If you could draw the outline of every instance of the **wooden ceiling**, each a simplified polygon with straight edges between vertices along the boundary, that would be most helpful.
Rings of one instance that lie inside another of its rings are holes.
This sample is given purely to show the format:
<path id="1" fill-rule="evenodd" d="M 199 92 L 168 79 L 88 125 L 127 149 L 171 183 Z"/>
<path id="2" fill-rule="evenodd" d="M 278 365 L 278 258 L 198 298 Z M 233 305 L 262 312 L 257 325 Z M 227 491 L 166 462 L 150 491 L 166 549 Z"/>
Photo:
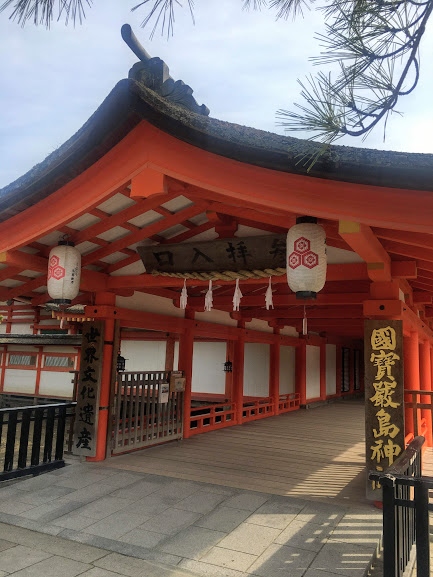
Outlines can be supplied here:
<path id="1" fill-rule="evenodd" d="M 145 199 L 131 199 L 129 186 L 122 187 L 102 203 L 86 210 L 78 217 L 28 245 L 0 254 L 0 301 L 30 302 L 33 306 L 44 306 L 49 299 L 46 289 L 47 258 L 51 249 L 64 234 L 74 242 L 82 254 L 82 272 L 81 291 L 74 304 L 93 304 L 95 293 L 99 291 L 113 292 L 120 296 L 130 297 L 137 291 L 170 299 L 178 306 L 183 280 L 147 274 L 136 250 L 137 244 L 164 244 L 263 234 L 285 233 L 295 222 L 296 214 L 251 204 L 247 207 L 224 200 L 215 193 L 168 178 L 168 192 Z M 318 219 L 325 229 L 328 247 L 351 252 L 334 254 L 335 260 L 340 260 L 343 253 L 347 262 L 332 262 L 328 266 L 327 283 L 315 301 L 298 302 L 287 285 L 285 275 L 272 277 L 274 309 L 266 310 L 264 297 L 268 284 L 268 278 L 241 281 L 242 298 L 239 312 L 232 313 L 234 282 L 214 281 L 214 308 L 229 313 L 238 320 L 260 319 L 276 327 L 294 326 L 300 332 L 305 309 L 310 331 L 347 337 L 361 337 L 363 330 L 363 301 L 370 298 L 370 283 L 398 279 L 399 289 L 410 307 L 428 321 L 433 315 L 433 235 L 362 226 L 354 229 L 351 223 Z M 188 306 L 199 312 L 203 311 L 207 281 L 188 280 Z"/>

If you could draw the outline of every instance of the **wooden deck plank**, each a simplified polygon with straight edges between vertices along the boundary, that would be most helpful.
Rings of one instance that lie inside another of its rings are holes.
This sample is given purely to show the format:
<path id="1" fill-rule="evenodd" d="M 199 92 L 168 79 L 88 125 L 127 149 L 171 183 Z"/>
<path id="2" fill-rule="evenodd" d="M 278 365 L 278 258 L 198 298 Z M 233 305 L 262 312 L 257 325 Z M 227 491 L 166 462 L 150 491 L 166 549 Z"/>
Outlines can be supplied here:
<path id="1" fill-rule="evenodd" d="M 365 498 L 364 423 L 364 405 L 362 401 L 345 401 L 324 406 L 316 409 L 291 412 L 276 417 L 258 420 L 236 427 L 232 427 L 198 435 L 180 442 L 175 442 L 112 458 L 101 465 L 150 473 L 178 478 L 229 486 L 243 489 L 357 506 L 368 503 Z"/>

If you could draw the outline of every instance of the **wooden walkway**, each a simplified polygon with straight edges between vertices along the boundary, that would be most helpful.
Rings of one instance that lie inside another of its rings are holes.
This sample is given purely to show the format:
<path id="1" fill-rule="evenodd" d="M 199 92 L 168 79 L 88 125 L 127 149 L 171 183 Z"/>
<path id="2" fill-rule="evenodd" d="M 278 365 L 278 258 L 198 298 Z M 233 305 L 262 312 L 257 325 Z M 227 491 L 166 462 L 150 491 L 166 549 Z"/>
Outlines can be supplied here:
<path id="1" fill-rule="evenodd" d="M 365 497 L 364 403 L 358 400 L 338 402 L 308 410 L 302 410 L 233 427 L 198 435 L 190 439 L 159 446 L 129 454 L 114 457 L 104 462 L 106 466 L 234 487 L 243 489 L 357 506 L 368 503 Z"/>

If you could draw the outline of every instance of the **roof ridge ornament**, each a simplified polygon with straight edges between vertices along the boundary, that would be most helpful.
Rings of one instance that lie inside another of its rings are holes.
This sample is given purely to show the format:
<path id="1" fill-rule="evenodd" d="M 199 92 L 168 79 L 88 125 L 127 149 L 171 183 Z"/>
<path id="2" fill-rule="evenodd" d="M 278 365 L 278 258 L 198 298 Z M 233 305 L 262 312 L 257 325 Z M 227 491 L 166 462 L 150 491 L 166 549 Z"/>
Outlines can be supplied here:
<path id="1" fill-rule="evenodd" d="M 133 66 L 129 72 L 129 78 L 133 78 L 158 94 L 167 100 L 175 104 L 202 115 L 208 116 L 210 112 L 208 108 L 203 104 L 199 105 L 193 96 L 193 89 L 181 80 L 175 81 L 169 74 L 169 69 L 165 62 L 157 57 L 152 58 L 142 46 L 133 32 L 130 24 L 124 24 L 121 29 L 122 38 L 135 55 L 141 60 Z"/>

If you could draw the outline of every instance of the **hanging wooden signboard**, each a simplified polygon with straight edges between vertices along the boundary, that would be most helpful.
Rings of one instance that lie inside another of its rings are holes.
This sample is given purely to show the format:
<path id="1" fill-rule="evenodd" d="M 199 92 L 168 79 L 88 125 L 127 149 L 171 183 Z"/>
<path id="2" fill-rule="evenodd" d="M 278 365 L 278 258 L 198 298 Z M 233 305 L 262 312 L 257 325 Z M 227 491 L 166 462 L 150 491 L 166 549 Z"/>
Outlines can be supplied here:
<path id="1" fill-rule="evenodd" d="M 74 429 L 73 454 L 92 457 L 96 455 L 96 436 L 98 420 L 100 391 L 102 370 L 104 335 L 104 327 L 102 322 L 83 322 L 83 329 L 80 368 L 77 391 L 77 402 Z"/>
<path id="2" fill-rule="evenodd" d="M 259 270 L 270 268 L 286 268 L 286 235 L 266 235 L 255 237 L 238 237 L 205 242 L 194 242 L 141 247 L 136 247 L 148 274 L 153 271 L 164 272 L 197 272 L 220 271 Z"/>
<path id="3" fill-rule="evenodd" d="M 366 441 L 366 459 L 367 471 L 375 470 L 382 471 L 386 470 L 404 450 L 404 397 L 403 344 L 402 321 L 396 320 L 366 320 L 364 336 L 365 364 Z M 367 498 L 377 501 L 382 500 L 382 491 L 380 485 L 375 481 L 367 481 Z"/>

